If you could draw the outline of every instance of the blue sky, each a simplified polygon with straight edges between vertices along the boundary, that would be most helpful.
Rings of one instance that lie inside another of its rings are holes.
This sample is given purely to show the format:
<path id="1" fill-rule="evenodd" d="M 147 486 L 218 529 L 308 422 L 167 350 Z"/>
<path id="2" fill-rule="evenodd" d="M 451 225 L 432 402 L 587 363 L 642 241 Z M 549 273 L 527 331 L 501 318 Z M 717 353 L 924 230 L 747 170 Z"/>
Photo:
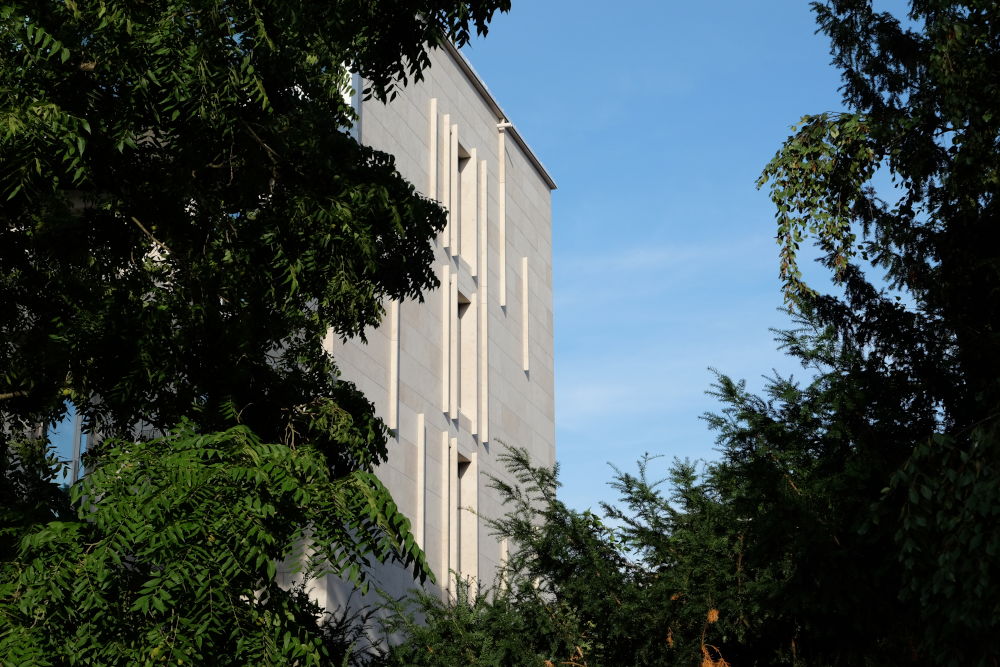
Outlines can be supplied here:
<path id="1" fill-rule="evenodd" d="M 575 0 L 514 1 L 512 12 L 496 19 L 488 36 L 463 50 L 558 183 L 553 197 L 557 422 L 557 446 L 566 500 L 579 510 L 613 498 L 608 461 L 627 469 L 645 452 L 665 455 L 663 470 L 672 458 L 715 459 L 714 437 L 699 416 L 718 405 L 706 392 L 713 380 L 711 367 L 759 388 L 772 369 L 803 375 L 797 365 L 776 352 L 770 327 L 785 325 L 779 290 L 773 212 L 767 193 L 754 187 L 757 176 L 803 114 L 841 109 L 838 73 L 831 66 L 827 39 L 817 34 L 808 2 L 798 0 L 698 3 L 636 0 L 614 4 Z"/>

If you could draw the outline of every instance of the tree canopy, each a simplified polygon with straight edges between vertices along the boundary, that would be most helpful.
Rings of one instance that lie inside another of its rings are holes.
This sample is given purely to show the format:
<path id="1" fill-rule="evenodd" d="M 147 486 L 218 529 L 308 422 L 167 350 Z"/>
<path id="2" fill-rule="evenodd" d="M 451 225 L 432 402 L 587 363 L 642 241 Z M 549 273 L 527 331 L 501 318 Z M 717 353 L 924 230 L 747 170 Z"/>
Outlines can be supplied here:
<path id="1" fill-rule="evenodd" d="M 463 41 L 506 2 L 352 2 L 318 6 L 289 2 L 205 2 L 7 3 L 3 8 L 0 146 L 3 155 L 0 319 L 3 410 L 36 421 L 49 421 L 70 398 L 93 427 L 114 435 L 141 422 L 163 430 L 196 408 L 208 428 L 224 403 L 231 402 L 245 423 L 272 440 L 302 420 L 300 407 L 339 390 L 329 361 L 315 343 L 331 327 L 338 336 L 356 336 L 378 323 L 383 299 L 414 297 L 433 285 L 431 237 L 443 222 L 442 212 L 396 173 L 390 156 L 356 144 L 342 129 L 352 122 L 347 66 L 367 77 L 368 93 L 382 99 L 428 64 L 425 49 L 447 38 Z"/>
<path id="2" fill-rule="evenodd" d="M 275 563 L 298 558 L 306 572 L 331 571 L 360 582 L 370 559 L 399 559 L 421 577 L 428 573 L 403 517 L 371 470 L 386 457 L 386 430 L 366 398 L 340 376 L 321 343 L 327 333 L 356 338 L 380 321 L 384 300 L 414 298 L 435 285 L 432 239 L 444 223 L 444 213 L 398 174 L 390 157 L 351 139 L 350 70 L 364 76 L 367 95 L 384 101 L 429 66 L 427 52 L 448 38 L 460 46 L 510 4 L 507 0 L 307 3 L 281 0 L 178 0 L 79 2 L 26 1 L 0 4 L 0 454 L 3 512 L 0 528 L 0 653 L 29 662 L 131 664 L 166 660 L 281 663 L 320 661 L 324 648 L 319 621 L 301 593 L 276 586 Z M 87 454 L 88 475 L 72 491 L 72 504 L 57 490 L 42 426 L 62 419 L 71 404 L 101 443 Z"/>
<path id="3" fill-rule="evenodd" d="M 810 452 L 812 460 L 841 469 L 830 481 L 854 479 L 833 505 L 841 509 L 863 500 L 831 536 L 855 535 L 855 565 L 883 574 L 885 608 L 881 623 L 900 651 L 905 645 L 916 661 L 987 663 L 996 654 L 1000 543 L 993 526 L 1000 511 L 998 412 L 1000 405 L 1000 257 L 996 245 L 1000 163 L 1000 79 L 995 66 L 1000 47 L 996 26 L 1000 15 L 994 3 L 913 0 L 905 17 L 875 10 L 870 2 L 838 1 L 815 5 L 821 30 L 830 36 L 835 65 L 842 69 L 848 114 L 808 116 L 763 173 L 777 205 L 787 290 L 799 311 L 830 340 L 813 358 L 823 363 L 830 393 L 818 431 L 841 440 L 838 450 Z M 795 277 L 795 252 L 803 230 L 812 231 L 840 290 L 827 296 L 810 290 Z M 872 186 L 878 174 L 888 175 L 892 188 Z M 868 596 L 845 608 L 860 615 Z M 793 344 L 793 351 L 803 357 L 807 349 Z"/>

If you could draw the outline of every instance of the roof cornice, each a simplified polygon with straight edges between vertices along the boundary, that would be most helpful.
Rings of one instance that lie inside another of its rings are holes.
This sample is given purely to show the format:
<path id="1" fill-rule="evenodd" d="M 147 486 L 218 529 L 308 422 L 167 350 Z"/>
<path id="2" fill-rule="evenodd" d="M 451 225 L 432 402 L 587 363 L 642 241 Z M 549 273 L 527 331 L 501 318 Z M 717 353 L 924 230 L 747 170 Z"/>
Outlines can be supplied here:
<path id="1" fill-rule="evenodd" d="M 551 176 L 536 155 L 517 130 L 501 107 L 484 82 L 467 59 L 450 40 L 444 40 L 443 48 L 451 57 L 497 118 L 498 124 L 504 123 L 508 126 L 502 130 L 509 134 L 515 141 L 550 189 L 554 191 L 557 187 Z"/>

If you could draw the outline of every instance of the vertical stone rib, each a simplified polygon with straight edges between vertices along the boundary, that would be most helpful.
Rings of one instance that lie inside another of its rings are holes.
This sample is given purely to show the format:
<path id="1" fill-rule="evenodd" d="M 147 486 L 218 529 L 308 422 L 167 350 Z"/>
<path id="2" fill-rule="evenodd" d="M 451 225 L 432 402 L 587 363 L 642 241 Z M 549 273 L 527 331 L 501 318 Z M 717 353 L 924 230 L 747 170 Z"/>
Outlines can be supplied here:
<path id="1" fill-rule="evenodd" d="M 421 549 L 426 549 L 425 538 L 426 512 L 426 437 L 425 418 L 423 413 L 418 413 L 417 418 L 417 428 L 415 441 L 416 447 L 415 455 L 416 461 L 415 483 L 416 491 L 414 526 L 414 538 Z"/>
<path id="2" fill-rule="evenodd" d="M 399 389 L 400 321 L 400 301 L 394 300 L 389 303 L 389 358 L 388 403 L 387 426 L 398 436 Z"/>
<path id="3" fill-rule="evenodd" d="M 529 277 L 528 256 L 523 256 L 521 270 L 522 274 L 521 289 L 522 313 L 522 343 L 523 371 L 529 372 L 530 351 L 529 340 Z"/>
<path id="4" fill-rule="evenodd" d="M 428 185 L 427 196 L 431 199 L 439 201 L 437 188 L 438 184 L 438 171 L 439 167 L 438 162 L 438 123 L 437 98 L 431 98 L 429 102 L 429 109 L 428 114 L 429 118 L 428 153 Z"/>
<path id="5" fill-rule="evenodd" d="M 460 221 L 459 198 L 461 185 L 458 174 L 458 135 L 459 129 L 457 124 L 451 126 L 450 133 L 449 164 L 450 181 L 449 216 L 449 244 L 452 257 L 457 257 L 460 251 L 458 238 Z"/>
<path id="6" fill-rule="evenodd" d="M 451 340 L 451 324 L 453 307 L 451 297 L 451 278 L 450 265 L 446 264 L 443 268 L 441 279 L 442 311 L 442 333 L 440 349 L 441 353 L 441 411 L 449 414 L 450 408 L 451 369 L 450 369 L 452 349 Z"/>
<path id="7" fill-rule="evenodd" d="M 459 503 L 458 494 L 458 443 L 457 438 L 451 438 L 448 455 L 448 465 L 449 469 L 448 484 L 449 531 L 448 588 L 452 591 L 453 585 L 451 572 L 459 572 L 458 533 L 458 507 Z"/>
<path id="8" fill-rule="evenodd" d="M 451 553 L 451 501 L 451 487 L 452 477 L 451 450 L 448 430 L 441 431 L 440 499 L 440 567 L 438 573 L 441 587 L 446 597 L 448 591 L 452 590 L 451 577 L 449 572 Z"/>
<path id="9" fill-rule="evenodd" d="M 441 123 L 441 177 L 439 182 L 440 192 L 439 202 L 449 207 L 446 226 L 442 235 L 442 244 L 445 249 L 450 249 L 451 244 L 453 211 L 451 209 L 451 190 L 452 186 L 451 179 L 451 126 L 449 114 L 444 114 Z"/>
<path id="10" fill-rule="evenodd" d="M 507 292 L 506 285 L 507 270 L 506 253 L 506 160 L 505 137 L 504 131 L 501 129 L 498 134 L 498 208 L 497 221 L 498 225 L 499 275 L 499 302 L 501 307 L 506 307 L 506 296 Z"/>
<path id="11" fill-rule="evenodd" d="M 488 299 L 488 256 L 487 161 L 482 159 L 479 166 L 479 259 L 481 268 L 479 279 L 479 376 L 480 383 L 479 394 L 479 426 L 480 442 L 485 443 L 489 442 L 489 343 L 488 326 L 489 322 Z"/>
<path id="12" fill-rule="evenodd" d="M 469 152 L 470 156 L 466 169 L 470 171 L 469 175 L 472 186 L 466 190 L 463 183 L 462 197 L 471 196 L 473 200 L 470 206 L 463 201 L 461 205 L 462 209 L 460 215 L 464 216 L 461 222 L 462 227 L 461 231 L 463 235 L 467 233 L 474 237 L 469 241 L 462 239 L 463 250 L 468 247 L 468 254 L 465 258 L 470 267 L 470 274 L 475 278 L 479 272 L 479 249 L 478 245 L 480 208 L 479 203 L 478 161 L 476 148 L 470 148 Z M 472 220 L 464 220 L 465 211 L 471 212 Z"/>
<path id="13" fill-rule="evenodd" d="M 458 302 L 458 288 L 457 273 L 451 273 L 449 289 L 450 295 L 450 310 L 448 315 L 450 319 L 449 362 L 450 371 L 448 380 L 449 384 L 449 400 L 448 411 L 450 419 L 457 420 L 459 415 L 459 349 Z"/>

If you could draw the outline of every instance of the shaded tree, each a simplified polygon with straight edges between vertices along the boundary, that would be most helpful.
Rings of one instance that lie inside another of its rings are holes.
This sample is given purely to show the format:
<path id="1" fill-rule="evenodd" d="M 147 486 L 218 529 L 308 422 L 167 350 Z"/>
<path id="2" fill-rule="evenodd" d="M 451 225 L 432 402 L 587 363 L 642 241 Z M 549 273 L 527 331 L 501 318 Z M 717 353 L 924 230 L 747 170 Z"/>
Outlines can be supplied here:
<path id="1" fill-rule="evenodd" d="M 364 75 L 367 94 L 383 101 L 429 66 L 427 51 L 449 38 L 461 45 L 510 4 L 504 0 L 327 3 L 217 0 L 77 3 L 26 1 L 0 5 L 0 461 L 3 486 L 0 652 L 15 660 L 107 664 L 178 660 L 282 663 L 323 659 L 322 632 L 304 597 L 275 586 L 274 562 L 303 550 L 306 572 L 331 571 L 361 583 L 370 560 L 398 559 L 420 577 L 428 573 L 402 516 L 371 470 L 386 457 L 386 428 L 354 385 L 342 380 L 320 341 L 328 334 L 355 338 L 379 322 L 385 299 L 415 298 L 434 285 L 432 238 L 445 222 L 443 212 L 398 175 L 391 156 L 360 145 L 350 137 L 349 69 Z M 72 492 L 73 510 L 58 496 L 36 427 L 61 420 L 70 402 L 102 443 L 87 454 L 88 476 Z"/>
<path id="2" fill-rule="evenodd" d="M 815 3 L 820 29 L 830 37 L 835 65 L 842 69 L 847 113 L 808 116 L 763 173 L 777 206 L 786 292 L 792 304 L 833 346 L 822 372 L 833 390 L 821 428 L 843 441 L 838 450 L 810 452 L 810 464 L 828 466 L 832 488 L 825 492 L 836 511 L 857 507 L 841 526 L 859 545 L 850 553 L 855 563 L 879 573 L 879 595 L 861 596 L 843 609 L 857 619 L 873 608 L 895 654 L 919 662 L 992 664 L 999 652 L 996 622 L 1000 539 L 990 527 L 1000 510 L 997 481 L 1000 341 L 1000 258 L 996 249 L 1000 120 L 1000 90 L 995 65 L 1000 43 L 995 27 L 1000 16 L 995 4 L 914 0 L 905 17 L 875 10 L 869 1 Z M 814 237 L 838 290 L 822 295 L 803 283 L 795 265 L 799 242 Z M 846 569 L 833 564 L 822 573 L 832 583 Z M 794 354 L 811 359 L 811 350 L 792 342 Z M 874 179 L 888 177 L 893 187 L 875 188 Z M 739 445 L 729 451 L 737 459 L 748 447 Z"/>
<path id="3" fill-rule="evenodd" d="M 740 541 L 734 537 L 720 492 L 711 479 L 702 479 L 690 462 L 675 462 L 664 481 L 649 477 L 650 457 L 639 462 L 637 473 L 616 470 L 612 486 L 619 492 L 619 505 L 604 504 L 605 519 L 595 512 L 574 510 L 558 499 L 558 469 L 533 466 L 526 450 L 514 449 L 499 455 L 509 469 L 510 479 L 490 481 L 506 506 L 506 515 L 489 522 L 494 533 L 511 541 L 511 554 L 496 582 L 466 599 L 464 591 L 446 603 L 419 593 L 403 605 L 391 605 L 392 629 L 403 634 L 402 643 L 390 652 L 388 664 L 454 665 L 456 656 L 469 664 L 570 665 L 593 667 L 604 665 L 702 665 L 726 667 L 729 649 L 743 633 L 742 604 L 733 593 L 738 575 L 729 566 L 739 558 Z M 407 605 L 416 609 L 425 624 L 416 624 L 406 612 Z"/>

